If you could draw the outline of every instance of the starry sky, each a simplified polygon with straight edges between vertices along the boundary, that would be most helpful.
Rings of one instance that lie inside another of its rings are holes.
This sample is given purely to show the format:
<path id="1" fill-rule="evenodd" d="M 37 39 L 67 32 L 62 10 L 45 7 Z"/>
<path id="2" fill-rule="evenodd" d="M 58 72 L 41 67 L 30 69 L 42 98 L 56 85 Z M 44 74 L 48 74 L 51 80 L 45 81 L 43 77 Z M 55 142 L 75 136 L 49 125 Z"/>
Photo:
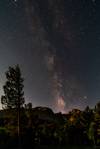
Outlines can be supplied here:
<path id="1" fill-rule="evenodd" d="M 4 94 L 2 88 L 5 82 L 5 76 L 4 74 L 7 70 L 9 66 L 13 66 L 19 64 L 21 68 L 23 77 L 25 78 L 24 84 L 25 98 L 26 102 L 33 102 L 33 107 L 38 106 L 46 106 L 50 107 L 55 111 L 60 111 L 65 112 L 73 108 L 77 108 L 84 109 L 88 104 L 90 107 L 94 107 L 96 103 L 100 101 L 100 0 L 0 0 L 0 66 L 0 95 Z"/>

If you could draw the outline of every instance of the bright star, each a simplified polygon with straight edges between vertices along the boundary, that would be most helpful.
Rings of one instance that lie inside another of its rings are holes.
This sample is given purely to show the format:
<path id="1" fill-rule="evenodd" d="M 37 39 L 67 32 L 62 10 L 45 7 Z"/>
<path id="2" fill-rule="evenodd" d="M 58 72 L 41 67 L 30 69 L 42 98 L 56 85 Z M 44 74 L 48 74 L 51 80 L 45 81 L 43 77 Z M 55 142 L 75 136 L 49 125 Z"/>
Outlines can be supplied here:
<path id="1" fill-rule="evenodd" d="M 97 2 L 95 1 L 97 0 L 92 0 L 93 3 Z"/>

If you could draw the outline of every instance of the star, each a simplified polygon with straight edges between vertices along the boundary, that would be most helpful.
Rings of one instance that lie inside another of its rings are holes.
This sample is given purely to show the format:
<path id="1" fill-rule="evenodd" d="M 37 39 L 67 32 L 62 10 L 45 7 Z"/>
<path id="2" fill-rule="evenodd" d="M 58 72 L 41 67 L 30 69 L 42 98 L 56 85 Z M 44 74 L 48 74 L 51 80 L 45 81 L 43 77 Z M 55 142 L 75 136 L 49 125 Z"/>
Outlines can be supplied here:
<path id="1" fill-rule="evenodd" d="M 87 99 L 89 97 L 85 96 L 84 95 L 84 99 Z"/>
<path id="2" fill-rule="evenodd" d="M 95 1 L 97 0 L 92 0 L 93 3 L 97 2 Z"/>
<path id="3" fill-rule="evenodd" d="M 18 0 L 14 0 L 15 4 L 17 1 Z"/>

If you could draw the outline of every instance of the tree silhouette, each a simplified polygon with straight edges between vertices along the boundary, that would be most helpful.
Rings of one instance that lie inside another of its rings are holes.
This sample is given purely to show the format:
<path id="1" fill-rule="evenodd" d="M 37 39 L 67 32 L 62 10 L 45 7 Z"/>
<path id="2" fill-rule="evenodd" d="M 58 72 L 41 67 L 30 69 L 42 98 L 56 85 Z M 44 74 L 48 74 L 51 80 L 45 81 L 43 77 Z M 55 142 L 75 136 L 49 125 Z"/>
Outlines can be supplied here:
<path id="1" fill-rule="evenodd" d="M 17 115 L 18 125 L 17 123 L 18 129 L 18 138 L 20 135 L 20 114 L 21 108 L 22 108 L 25 101 L 24 100 L 23 94 L 24 96 L 23 87 L 24 87 L 23 82 L 24 81 L 21 75 L 21 71 L 19 65 L 14 66 L 16 67 L 9 67 L 8 71 L 4 74 L 6 74 L 6 78 L 7 80 L 4 86 L 3 87 L 4 91 L 4 95 L 1 98 L 1 102 L 3 106 L 3 108 L 11 110 L 9 109 L 13 110 L 12 109 L 17 111 Z"/>
<path id="2" fill-rule="evenodd" d="M 23 81 L 24 81 L 22 77 L 21 76 L 21 72 L 19 66 L 19 65 L 14 66 L 16 67 L 9 67 L 9 69 L 6 73 L 6 78 L 7 80 L 4 86 L 3 85 L 4 93 L 5 95 L 1 97 L 1 102 L 3 106 L 3 108 L 9 109 L 11 108 L 15 108 L 19 109 L 18 108 L 23 106 L 24 102 L 23 94 L 24 95 L 23 89 L 24 85 L 23 87 Z"/>

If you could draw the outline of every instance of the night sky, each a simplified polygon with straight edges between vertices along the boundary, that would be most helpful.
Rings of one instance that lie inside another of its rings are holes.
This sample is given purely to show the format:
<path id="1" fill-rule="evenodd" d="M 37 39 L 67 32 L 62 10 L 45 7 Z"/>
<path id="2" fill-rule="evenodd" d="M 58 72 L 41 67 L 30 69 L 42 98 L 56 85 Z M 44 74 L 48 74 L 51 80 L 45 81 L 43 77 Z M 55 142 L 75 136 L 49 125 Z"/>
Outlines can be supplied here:
<path id="1" fill-rule="evenodd" d="M 4 73 L 7 71 L 9 66 L 13 66 L 19 64 L 21 68 L 23 76 L 25 80 L 24 84 L 25 86 L 24 90 L 25 92 L 25 101 L 33 103 L 33 107 L 38 106 L 47 106 L 51 108 L 55 111 L 60 111 L 65 112 L 73 108 L 77 108 L 84 109 L 88 104 L 90 107 L 94 107 L 96 103 L 100 101 L 100 0 L 0 0 L 0 95 L 4 94 L 2 88 L 5 82 L 5 77 Z"/>

